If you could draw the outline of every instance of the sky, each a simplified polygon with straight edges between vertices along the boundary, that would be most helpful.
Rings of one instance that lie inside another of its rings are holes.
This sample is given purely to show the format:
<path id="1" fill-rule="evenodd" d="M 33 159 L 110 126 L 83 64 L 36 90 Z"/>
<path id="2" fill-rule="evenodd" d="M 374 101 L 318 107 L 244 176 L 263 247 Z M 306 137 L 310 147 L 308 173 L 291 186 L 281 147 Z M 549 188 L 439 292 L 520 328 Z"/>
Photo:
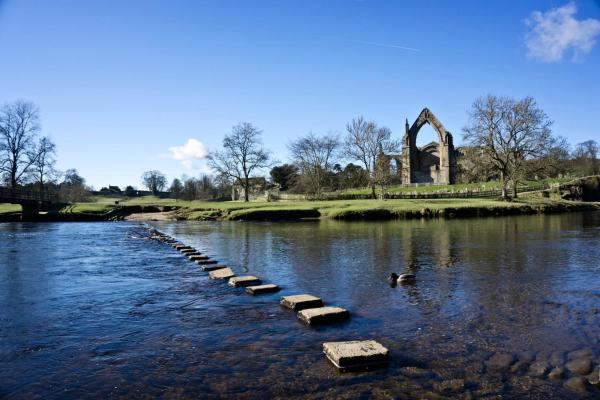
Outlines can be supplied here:
<path id="1" fill-rule="evenodd" d="M 244 1 L 57 0 L 0 0 L 0 104 L 20 99 L 34 102 L 40 108 L 42 133 L 51 137 L 57 145 L 59 169 L 76 168 L 94 188 L 110 185 L 141 187 L 140 176 L 145 170 L 161 170 L 170 180 L 183 174 L 193 177 L 208 171 L 205 158 L 207 152 L 218 149 L 233 126 L 246 120 L 263 130 L 263 143 L 281 163 L 289 160 L 288 145 L 294 139 L 310 132 L 343 134 L 346 122 L 359 115 L 391 128 L 395 139 L 402 139 L 406 117 L 412 123 L 424 107 L 429 107 L 460 145 L 469 107 L 477 97 L 492 94 L 514 97 L 533 96 L 554 122 L 553 131 L 575 144 L 589 139 L 600 140 L 600 46 L 600 1 L 386 1 L 368 0 Z M 437 139 L 431 127 L 424 127 L 418 137 L 421 144 Z"/>

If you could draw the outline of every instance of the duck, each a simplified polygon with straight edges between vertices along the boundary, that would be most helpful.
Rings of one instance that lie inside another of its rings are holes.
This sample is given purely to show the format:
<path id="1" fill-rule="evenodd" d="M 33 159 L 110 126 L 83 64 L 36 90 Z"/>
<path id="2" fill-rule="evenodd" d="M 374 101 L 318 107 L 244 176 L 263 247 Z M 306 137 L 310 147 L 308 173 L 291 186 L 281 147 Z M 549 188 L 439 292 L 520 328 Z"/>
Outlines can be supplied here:
<path id="1" fill-rule="evenodd" d="M 387 279 L 388 282 L 393 285 L 394 283 L 395 285 L 399 277 L 396 273 L 391 273 Z"/>
<path id="2" fill-rule="evenodd" d="M 412 274 L 402 274 L 398 277 L 398 281 L 401 283 L 405 283 L 408 284 L 416 282 L 416 275 Z"/>

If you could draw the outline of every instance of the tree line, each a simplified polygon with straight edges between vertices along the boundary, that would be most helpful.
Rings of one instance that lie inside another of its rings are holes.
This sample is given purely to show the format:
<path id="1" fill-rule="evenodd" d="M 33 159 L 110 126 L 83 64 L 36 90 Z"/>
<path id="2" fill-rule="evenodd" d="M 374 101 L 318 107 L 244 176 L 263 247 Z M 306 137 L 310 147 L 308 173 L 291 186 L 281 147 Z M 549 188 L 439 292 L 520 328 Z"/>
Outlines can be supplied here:
<path id="1" fill-rule="evenodd" d="M 262 130 L 247 121 L 233 127 L 231 133 L 224 136 L 221 149 L 209 152 L 208 163 L 215 174 L 176 178 L 169 184 L 164 174 L 156 170 L 144 172 L 141 181 L 144 186 L 157 195 L 167 190 L 172 197 L 188 200 L 201 199 L 220 199 L 231 195 L 240 187 L 246 202 L 256 187 L 263 188 L 267 183 L 265 176 L 268 170 L 270 181 L 284 191 L 310 194 L 318 198 L 326 191 L 368 187 L 374 199 L 378 188 L 382 195 L 389 185 L 400 183 L 400 175 L 383 155 L 400 153 L 400 142 L 392 138 L 391 129 L 359 116 L 346 123 L 344 134 L 331 133 L 319 134 L 310 132 L 287 143 L 291 160 L 282 165 L 262 143 Z M 520 99 L 489 95 L 475 100 L 468 112 L 468 123 L 463 129 L 463 146 L 459 147 L 458 180 L 463 183 L 496 180 L 501 182 L 503 197 L 516 196 L 518 184 L 524 180 L 569 175 L 578 176 L 600 174 L 599 145 L 596 140 L 586 140 L 572 148 L 566 139 L 552 133 L 552 121 L 530 96 Z M 32 102 L 16 101 L 0 107 L 0 173 L 5 187 L 30 187 L 53 192 L 66 201 L 83 201 L 90 191 L 83 178 L 73 168 L 62 173 L 56 169 L 56 146 L 49 137 L 41 134 L 39 110 Z M 135 196 L 136 190 L 128 185 L 124 195 Z"/>
<path id="2" fill-rule="evenodd" d="M 237 125 L 223 138 L 222 149 L 209 153 L 208 162 L 216 178 L 202 177 L 202 189 L 197 189 L 198 182 L 193 180 L 188 183 L 189 189 L 183 190 L 184 185 L 176 179 L 171 185 L 170 191 L 179 195 L 185 191 L 185 198 L 201 198 L 223 196 L 234 186 L 241 187 L 247 202 L 255 184 L 266 182 L 260 174 L 270 168 L 270 180 L 283 191 L 310 194 L 320 199 L 324 191 L 369 187 L 372 197 L 376 198 L 376 189 L 382 196 L 389 185 L 400 183 L 400 171 L 394 171 L 386 154 L 399 154 L 400 142 L 392 138 L 391 129 L 359 116 L 346 123 L 344 135 L 332 133 L 318 134 L 311 132 L 290 142 L 287 146 L 291 156 L 290 163 L 279 164 L 263 145 L 261 139 L 262 130 L 247 121 Z M 600 174 L 599 143 L 591 140 L 577 144 L 573 150 L 565 138 L 554 134 L 551 129 L 553 122 L 531 97 L 519 99 L 489 95 L 475 100 L 468 111 L 468 123 L 463 129 L 463 146 L 459 148 L 458 179 L 459 183 L 483 182 L 494 180 L 500 181 L 503 198 L 517 197 L 517 187 L 521 181 L 570 175 L 578 176 Z M 145 180 L 147 188 L 152 188 L 152 183 Z M 165 177 L 161 187 L 167 187 Z"/>
<path id="3" fill-rule="evenodd" d="M 88 189 L 85 185 L 85 181 L 74 168 L 63 172 L 56 170 L 56 146 L 50 137 L 41 134 L 40 113 L 35 103 L 20 100 L 4 104 L 0 109 L 0 178 L 4 186 L 12 188 L 24 187 L 56 194 L 60 200 L 68 202 L 84 200 L 88 195 Z"/>
<path id="4" fill-rule="evenodd" d="M 288 148 L 291 154 L 291 163 L 278 166 L 271 153 L 263 147 L 261 140 L 262 131 L 250 123 L 245 122 L 235 126 L 231 134 L 224 136 L 222 149 L 210 153 L 208 157 L 209 166 L 215 171 L 221 182 L 241 186 L 244 193 L 244 200 L 248 201 L 252 186 L 252 173 L 271 167 L 270 175 L 273 182 L 280 185 L 280 189 L 313 194 L 318 198 L 322 195 L 324 189 L 333 190 L 368 185 L 371 189 L 374 197 L 376 185 L 390 178 L 389 168 L 379 163 L 381 154 L 399 151 L 399 142 L 392 139 L 391 129 L 366 120 L 362 117 L 357 117 L 347 124 L 345 137 L 332 133 L 320 135 L 311 132 L 289 143 Z M 343 160 L 352 160 L 358 164 L 351 162 L 342 167 Z"/>
<path id="5" fill-rule="evenodd" d="M 590 140 L 577 144 L 573 151 L 565 138 L 554 134 L 551 129 L 553 122 L 531 97 L 519 99 L 489 95 L 475 100 L 468 112 L 468 123 L 463 129 L 464 146 L 459 149 L 458 181 L 462 183 L 500 180 L 503 198 L 517 197 L 517 187 L 524 180 L 571 175 L 591 175 L 600 173 L 600 165 L 598 161 L 599 145 L 595 140 Z M 318 135 L 311 132 L 292 141 L 288 146 L 291 157 L 291 163 L 276 166 L 270 170 L 271 179 L 283 190 L 314 194 L 318 199 L 325 190 L 335 190 L 368 186 L 374 199 L 378 187 L 382 196 L 389 184 L 400 183 L 399 171 L 393 171 L 387 154 L 398 154 L 401 144 L 392 138 L 391 129 L 359 116 L 346 124 L 345 135 L 330 133 Z M 249 123 L 245 123 L 235 126 L 231 134 L 224 137 L 222 150 L 209 154 L 209 164 L 224 181 L 243 187 L 247 201 L 251 186 L 251 173 L 271 166 L 275 163 L 260 141 L 261 130 Z M 349 163 L 342 167 L 344 161 Z"/>

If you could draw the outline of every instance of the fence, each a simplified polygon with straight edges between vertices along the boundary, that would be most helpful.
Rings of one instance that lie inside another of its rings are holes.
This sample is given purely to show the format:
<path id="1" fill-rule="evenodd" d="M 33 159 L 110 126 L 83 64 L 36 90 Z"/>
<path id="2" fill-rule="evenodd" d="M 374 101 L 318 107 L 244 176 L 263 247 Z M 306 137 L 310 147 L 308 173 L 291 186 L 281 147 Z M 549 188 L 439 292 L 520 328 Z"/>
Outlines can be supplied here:
<path id="1" fill-rule="evenodd" d="M 384 198 L 387 199 L 443 199 L 466 198 L 492 198 L 501 196 L 502 192 L 501 189 L 490 189 L 486 190 L 476 189 L 465 189 L 463 190 L 450 190 L 426 192 L 421 193 L 415 192 L 385 193 Z M 333 193 L 323 193 L 320 198 L 322 200 L 361 200 L 372 199 L 371 194 L 348 194 L 331 192 Z M 279 193 L 278 195 L 270 197 L 274 200 L 295 201 L 312 200 L 316 200 L 315 196 L 300 194 L 295 194 Z M 518 187 L 517 192 L 520 193 L 549 189 L 549 185 L 535 185 L 533 186 L 526 186 Z"/>

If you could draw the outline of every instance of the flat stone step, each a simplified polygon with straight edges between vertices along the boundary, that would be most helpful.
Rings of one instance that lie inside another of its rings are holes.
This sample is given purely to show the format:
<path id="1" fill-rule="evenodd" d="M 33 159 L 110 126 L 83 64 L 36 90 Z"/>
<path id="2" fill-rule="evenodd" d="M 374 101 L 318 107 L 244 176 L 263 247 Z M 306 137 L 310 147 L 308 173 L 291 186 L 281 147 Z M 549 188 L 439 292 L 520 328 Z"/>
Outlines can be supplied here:
<path id="1" fill-rule="evenodd" d="M 228 283 L 229 285 L 234 287 L 243 286 L 253 286 L 262 284 L 260 279 L 256 277 L 251 275 L 246 275 L 248 276 L 244 276 L 234 277 L 230 278 Z"/>
<path id="2" fill-rule="evenodd" d="M 343 372 L 353 370 L 367 370 L 382 367 L 387 365 L 389 360 L 389 350 L 375 340 L 366 340 L 364 341 L 329 342 L 323 343 L 323 351 L 330 362 Z"/>
<path id="3" fill-rule="evenodd" d="M 173 239 L 169 238 L 159 235 L 154 235 L 150 238 L 154 240 L 165 241 L 170 241 Z"/>
<path id="4" fill-rule="evenodd" d="M 206 260 L 210 259 L 209 257 L 205 255 L 202 255 L 199 253 L 195 254 L 192 254 L 188 255 L 188 258 L 192 261 Z"/>
<path id="5" fill-rule="evenodd" d="M 206 272 L 214 271 L 217 270 L 227 268 L 227 266 L 225 265 L 212 264 L 211 266 L 210 264 L 208 265 L 201 266 L 201 269 Z"/>
<path id="6" fill-rule="evenodd" d="M 235 276 L 233 272 L 230 268 L 226 267 L 227 268 L 223 268 L 209 272 L 209 277 L 212 279 L 228 279 Z"/>
<path id="7" fill-rule="evenodd" d="M 176 250 L 180 250 L 184 249 L 191 248 L 190 246 L 182 244 L 177 244 L 173 246 Z"/>
<path id="8" fill-rule="evenodd" d="M 306 294 L 302 294 L 298 295 L 285 296 L 281 297 L 280 304 L 285 307 L 291 309 L 295 311 L 299 311 L 304 309 L 311 308 L 322 307 L 323 303 L 321 299 L 315 296 L 310 295 Z"/>
<path id="9" fill-rule="evenodd" d="M 200 265 L 217 264 L 218 262 L 217 260 L 213 260 L 207 259 L 209 260 L 196 260 L 195 262 Z"/>
<path id="10" fill-rule="evenodd" d="M 298 318 L 305 323 L 309 325 L 324 324 L 333 322 L 337 322 L 345 320 L 349 318 L 349 312 L 343 308 L 337 307 L 320 307 L 318 308 L 311 308 L 302 310 L 298 312 Z"/>
<path id="11" fill-rule="evenodd" d="M 254 295 L 259 295 L 259 294 L 276 292 L 280 290 L 280 289 L 277 285 L 271 284 L 265 284 L 263 285 L 253 286 L 249 286 L 245 288 L 246 293 Z"/>
<path id="12" fill-rule="evenodd" d="M 196 249 L 192 248 L 185 248 L 180 250 L 179 251 L 184 254 L 192 254 L 199 253 Z"/>

